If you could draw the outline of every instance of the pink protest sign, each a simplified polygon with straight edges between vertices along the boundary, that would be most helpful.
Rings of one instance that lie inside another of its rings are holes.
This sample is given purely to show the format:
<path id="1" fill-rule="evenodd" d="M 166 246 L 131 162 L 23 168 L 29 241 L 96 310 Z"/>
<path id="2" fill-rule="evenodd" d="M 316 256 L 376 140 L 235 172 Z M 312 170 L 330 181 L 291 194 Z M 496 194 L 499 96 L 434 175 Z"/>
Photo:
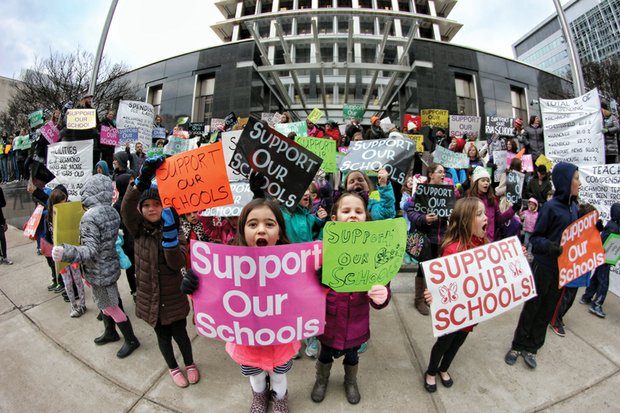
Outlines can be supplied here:
<path id="1" fill-rule="evenodd" d="M 113 128 L 102 125 L 100 132 L 100 143 L 105 145 L 118 146 L 119 144 L 119 131 L 117 128 Z"/>
<path id="2" fill-rule="evenodd" d="M 243 345 L 261 345 L 285 344 L 322 334 L 325 322 L 326 289 L 319 284 L 316 270 L 322 266 L 322 242 L 315 242 L 265 247 L 243 247 L 201 242 L 191 240 L 192 269 L 199 279 L 199 286 L 193 297 L 197 332 L 201 335 Z"/>
<path id="3" fill-rule="evenodd" d="M 49 143 L 55 143 L 59 140 L 60 136 L 59 131 L 53 123 L 52 121 L 49 121 L 43 125 L 40 129 L 40 133 L 44 136 Z"/>
<path id="4" fill-rule="evenodd" d="M 523 171 L 528 172 L 534 172 L 533 162 L 531 153 L 526 155 L 521 156 L 522 162 L 522 167 Z"/>

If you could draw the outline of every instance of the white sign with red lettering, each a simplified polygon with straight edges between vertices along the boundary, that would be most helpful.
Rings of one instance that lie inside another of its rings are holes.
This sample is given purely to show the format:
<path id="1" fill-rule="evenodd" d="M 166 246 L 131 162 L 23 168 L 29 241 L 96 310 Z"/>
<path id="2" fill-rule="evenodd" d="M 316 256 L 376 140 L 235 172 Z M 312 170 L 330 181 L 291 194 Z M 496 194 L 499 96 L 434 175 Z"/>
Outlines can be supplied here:
<path id="1" fill-rule="evenodd" d="M 464 328 L 492 318 L 536 296 L 536 289 L 532 273 L 518 238 L 514 236 L 493 243 L 470 249 L 454 254 L 421 263 L 424 271 L 428 287 L 433 299 L 431 309 L 433 332 L 435 338 Z"/>

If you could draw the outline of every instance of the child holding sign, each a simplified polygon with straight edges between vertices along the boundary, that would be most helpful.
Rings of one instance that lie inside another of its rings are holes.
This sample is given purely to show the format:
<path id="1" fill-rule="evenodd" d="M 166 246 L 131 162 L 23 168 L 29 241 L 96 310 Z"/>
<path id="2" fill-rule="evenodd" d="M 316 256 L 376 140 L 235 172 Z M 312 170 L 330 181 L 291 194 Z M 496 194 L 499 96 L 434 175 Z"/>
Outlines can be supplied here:
<path id="1" fill-rule="evenodd" d="M 324 399 L 331 369 L 334 358 L 345 357 L 343 362 L 345 373 L 344 385 L 348 403 L 357 404 L 360 400 L 360 395 L 357 384 L 357 377 L 359 357 L 358 352 L 360 346 L 370 338 L 369 320 L 370 316 L 369 308 L 381 309 L 387 306 L 391 297 L 391 292 L 389 286 L 377 285 L 373 286 L 369 292 L 356 292 L 348 293 L 329 290 L 327 297 L 326 323 L 324 333 L 319 338 L 321 349 L 316 365 L 316 380 L 311 395 L 313 401 L 320 402 Z M 372 220 L 363 197 L 355 193 L 345 193 L 336 201 L 332 210 L 332 220 L 343 222 L 363 222 Z"/>
<path id="2" fill-rule="evenodd" d="M 392 186 L 386 169 L 380 169 L 377 176 L 378 188 L 380 200 L 369 199 L 368 196 L 374 189 L 372 184 L 366 173 L 359 171 L 350 171 L 345 178 L 345 184 L 346 191 L 358 193 L 368 202 L 368 209 L 373 220 L 377 220 L 393 218 L 396 216 L 394 191 Z"/>
<path id="3" fill-rule="evenodd" d="M 451 216 L 448 228 L 441 247 L 442 251 L 442 256 L 446 256 L 482 245 L 488 242 L 487 235 L 488 220 L 485 205 L 477 198 L 465 198 L 457 201 Z M 442 383 L 446 387 L 451 387 L 454 381 L 447 372 L 455 356 L 474 326 L 470 326 L 438 338 L 431 351 L 430 359 L 427 370 L 424 374 L 424 388 L 431 393 L 436 391 L 436 376 L 438 372 Z M 425 290 L 425 297 L 428 301 L 427 294 Z M 464 277 L 468 274 L 460 274 Z"/>

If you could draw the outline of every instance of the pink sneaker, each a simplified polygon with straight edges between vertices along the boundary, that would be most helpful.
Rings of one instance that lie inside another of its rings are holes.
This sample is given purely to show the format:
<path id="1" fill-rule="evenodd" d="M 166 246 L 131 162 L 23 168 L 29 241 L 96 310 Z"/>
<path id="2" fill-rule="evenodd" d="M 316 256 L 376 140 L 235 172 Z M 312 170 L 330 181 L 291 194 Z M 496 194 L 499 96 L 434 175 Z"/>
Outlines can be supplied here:
<path id="1" fill-rule="evenodd" d="M 169 372 L 171 376 L 174 383 L 179 387 L 184 388 L 188 386 L 189 385 L 188 381 L 179 368 L 178 367 L 174 369 L 170 369 Z"/>
<path id="2" fill-rule="evenodd" d="M 190 364 L 192 365 L 186 366 L 186 371 L 188 380 L 190 384 L 196 384 L 200 379 L 200 374 L 195 364 Z"/>

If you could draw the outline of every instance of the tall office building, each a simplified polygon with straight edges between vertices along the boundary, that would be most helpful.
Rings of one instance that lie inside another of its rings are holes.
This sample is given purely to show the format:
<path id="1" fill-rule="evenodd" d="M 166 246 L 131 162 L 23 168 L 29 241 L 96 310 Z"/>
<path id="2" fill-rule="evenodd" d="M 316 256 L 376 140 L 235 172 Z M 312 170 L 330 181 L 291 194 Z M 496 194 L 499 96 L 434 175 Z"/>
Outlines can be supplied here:
<path id="1" fill-rule="evenodd" d="M 610 58 L 620 56 L 620 0 L 573 0 L 563 6 L 568 23 L 575 41 L 579 57 L 582 62 L 600 62 Z M 565 77 L 571 73 L 567 48 L 556 13 L 553 13 L 513 44 L 513 52 L 516 59 L 552 73 Z"/>

